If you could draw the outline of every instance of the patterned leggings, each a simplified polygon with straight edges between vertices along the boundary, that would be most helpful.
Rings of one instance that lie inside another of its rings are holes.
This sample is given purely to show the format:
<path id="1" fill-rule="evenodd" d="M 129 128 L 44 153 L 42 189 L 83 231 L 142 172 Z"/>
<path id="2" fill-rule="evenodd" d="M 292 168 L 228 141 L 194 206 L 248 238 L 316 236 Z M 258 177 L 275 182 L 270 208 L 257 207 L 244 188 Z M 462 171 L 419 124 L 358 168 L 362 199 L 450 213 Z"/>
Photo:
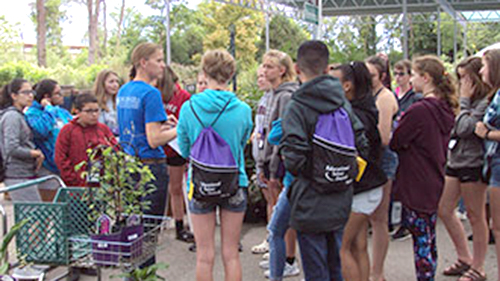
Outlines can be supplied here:
<path id="1" fill-rule="evenodd" d="M 403 206 L 405 213 L 406 211 L 407 226 L 412 235 L 414 246 L 414 255 L 417 281 L 434 281 L 437 265 L 437 258 L 436 235 L 435 229 L 436 225 L 437 213 L 428 214 L 419 212 L 411 209 L 405 206 Z"/>

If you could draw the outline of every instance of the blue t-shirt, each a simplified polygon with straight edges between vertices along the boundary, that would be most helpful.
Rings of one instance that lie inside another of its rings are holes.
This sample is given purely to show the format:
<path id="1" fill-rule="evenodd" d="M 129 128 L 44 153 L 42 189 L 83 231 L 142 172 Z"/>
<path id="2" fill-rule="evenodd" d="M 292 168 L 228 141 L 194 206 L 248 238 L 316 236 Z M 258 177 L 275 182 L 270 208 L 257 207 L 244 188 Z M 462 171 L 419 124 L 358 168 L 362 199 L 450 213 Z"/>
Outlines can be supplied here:
<path id="1" fill-rule="evenodd" d="M 137 156 L 141 158 L 165 158 L 166 156 L 161 146 L 154 149 L 149 146 L 146 135 L 146 124 L 153 122 L 162 122 L 167 120 L 160 92 L 155 88 L 148 84 L 142 81 L 131 81 L 120 88 L 117 98 L 117 105 L 118 121 L 120 136 L 120 142 L 126 153 Z"/>

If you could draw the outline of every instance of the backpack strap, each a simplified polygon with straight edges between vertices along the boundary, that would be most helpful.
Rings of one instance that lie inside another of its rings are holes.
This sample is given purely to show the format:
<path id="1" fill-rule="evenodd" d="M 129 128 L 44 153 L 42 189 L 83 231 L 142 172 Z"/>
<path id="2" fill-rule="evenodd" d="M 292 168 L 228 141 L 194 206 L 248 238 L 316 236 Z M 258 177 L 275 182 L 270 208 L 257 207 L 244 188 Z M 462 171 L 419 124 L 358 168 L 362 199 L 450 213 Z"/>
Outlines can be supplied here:
<path id="1" fill-rule="evenodd" d="M 213 127 L 218 120 L 219 118 L 225 110 L 229 104 L 231 100 L 229 100 L 225 105 L 222 110 L 221 110 L 217 116 L 211 124 L 210 127 Z"/>
<path id="2" fill-rule="evenodd" d="M 213 127 L 218 120 L 219 118 L 225 110 L 231 101 L 230 99 L 224 106 L 212 123 L 211 122 L 210 127 Z M 193 105 L 191 100 L 189 101 L 191 109 L 194 114 L 196 118 L 202 126 L 204 129 L 205 127 L 205 126 L 199 117 L 194 109 Z"/>
<path id="3" fill-rule="evenodd" d="M 194 109 L 193 104 L 192 106 L 192 102 L 191 100 L 189 101 L 191 109 L 194 114 L 196 118 L 202 126 L 204 129 L 205 127 L 205 126 L 199 117 Z"/>

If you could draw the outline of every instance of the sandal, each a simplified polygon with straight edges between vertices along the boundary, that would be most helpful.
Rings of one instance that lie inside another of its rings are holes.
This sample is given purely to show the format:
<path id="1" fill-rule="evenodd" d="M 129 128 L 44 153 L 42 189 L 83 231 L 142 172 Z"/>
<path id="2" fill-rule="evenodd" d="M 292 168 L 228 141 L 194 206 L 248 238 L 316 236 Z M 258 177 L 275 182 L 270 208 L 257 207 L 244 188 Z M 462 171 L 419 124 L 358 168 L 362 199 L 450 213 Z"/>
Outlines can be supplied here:
<path id="1" fill-rule="evenodd" d="M 268 252 L 269 250 L 269 245 L 267 241 L 268 240 L 264 240 L 261 244 L 253 246 L 251 250 L 253 254 L 263 254 Z"/>
<path id="2" fill-rule="evenodd" d="M 486 275 L 485 273 L 481 273 L 475 269 L 473 268 L 471 268 L 463 274 L 458 280 L 459 281 L 485 281 L 487 280 Z"/>
<path id="3" fill-rule="evenodd" d="M 459 276 L 463 274 L 468 270 L 470 269 L 470 265 L 460 260 L 457 260 L 457 261 L 448 267 L 443 271 L 443 275 L 448 276 Z"/>

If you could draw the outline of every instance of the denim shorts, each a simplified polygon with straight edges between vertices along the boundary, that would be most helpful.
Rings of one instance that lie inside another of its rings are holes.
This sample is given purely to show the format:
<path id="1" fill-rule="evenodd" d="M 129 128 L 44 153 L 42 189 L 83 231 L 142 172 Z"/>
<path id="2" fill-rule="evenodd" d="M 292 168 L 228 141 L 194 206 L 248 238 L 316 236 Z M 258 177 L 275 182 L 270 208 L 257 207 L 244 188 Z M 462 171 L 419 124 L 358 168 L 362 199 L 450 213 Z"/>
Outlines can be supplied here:
<path id="1" fill-rule="evenodd" d="M 381 167 L 388 179 L 394 180 L 399 162 L 397 153 L 393 151 L 392 151 L 388 146 L 383 148 L 383 150 L 381 162 Z"/>
<path id="2" fill-rule="evenodd" d="M 235 195 L 228 198 L 222 199 L 217 202 L 206 202 L 197 200 L 193 197 L 189 202 L 189 209 L 192 214 L 207 214 L 216 211 L 217 206 L 221 209 L 226 210 L 232 212 L 245 212 L 247 204 L 247 193 L 246 188 L 240 187 Z"/>
<path id="3" fill-rule="evenodd" d="M 493 187 L 500 188 L 500 155 L 494 155 L 490 162 L 489 160 L 490 170 L 491 174 L 489 180 L 489 186 Z"/>

